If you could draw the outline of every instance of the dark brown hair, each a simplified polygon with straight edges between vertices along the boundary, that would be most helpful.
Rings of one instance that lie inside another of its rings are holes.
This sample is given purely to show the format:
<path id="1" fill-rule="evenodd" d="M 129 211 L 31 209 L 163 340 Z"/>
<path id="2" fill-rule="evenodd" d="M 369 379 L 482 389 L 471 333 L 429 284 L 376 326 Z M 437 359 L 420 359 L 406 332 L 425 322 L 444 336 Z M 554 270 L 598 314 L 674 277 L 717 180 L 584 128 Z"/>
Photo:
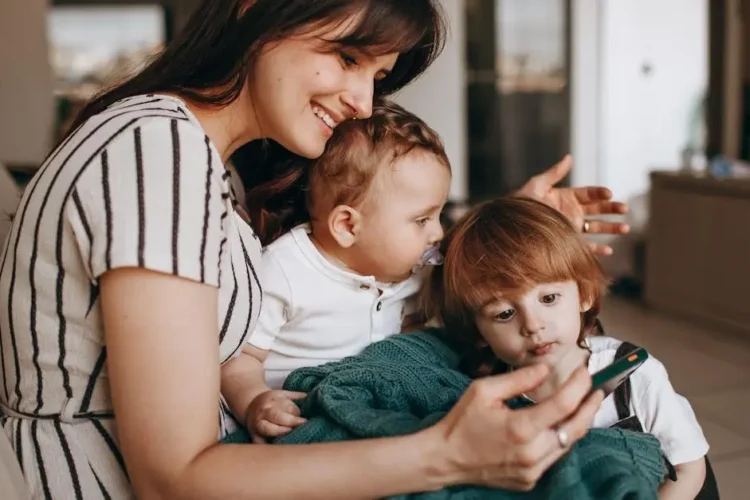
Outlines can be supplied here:
<path id="1" fill-rule="evenodd" d="M 282 40 L 290 36 L 308 33 L 354 19 L 354 24 L 341 39 L 331 41 L 329 48 L 333 51 L 341 47 L 356 48 L 372 56 L 396 52 L 400 55 L 391 74 L 375 84 L 377 94 L 389 94 L 404 86 L 424 71 L 443 49 L 445 29 L 444 19 L 437 2 L 431 0 L 203 0 L 190 19 L 186 27 L 147 67 L 131 78 L 104 92 L 86 105 L 71 125 L 68 134 L 89 118 L 121 99 L 135 95 L 162 92 L 173 92 L 199 103 L 220 106 L 229 104 L 237 98 L 251 75 L 259 53 L 266 44 Z"/>
<path id="2" fill-rule="evenodd" d="M 529 289 L 537 284 L 572 280 L 577 282 L 581 301 L 591 304 L 591 308 L 582 314 L 582 324 L 578 342 L 582 344 L 586 336 L 596 331 L 602 298 L 606 289 L 607 279 L 599 262 L 588 244 L 561 213 L 536 200 L 508 197 L 484 203 L 474 208 L 452 227 L 441 244 L 444 264 L 433 269 L 423 290 L 422 305 L 428 316 L 438 319 L 444 326 L 446 335 L 464 349 L 474 368 L 474 376 L 492 357 L 485 347 L 475 323 L 476 314 L 487 301 L 503 291 Z"/>
<path id="3" fill-rule="evenodd" d="M 364 120 L 350 120 L 340 124 L 326 146 L 324 153 L 318 158 L 313 160 L 299 159 L 288 163 L 278 162 L 279 167 L 294 172 L 298 175 L 280 175 L 270 182 L 261 184 L 248 191 L 246 198 L 250 217 L 253 221 L 254 228 L 264 244 L 269 243 L 295 225 L 315 217 L 323 217 L 338 204 L 355 206 L 363 201 L 379 169 L 414 151 L 420 151 L 434 155 L 449 169 L 450 165 L 441 140 L 437 133 L 416 116 L 395 103 L 384 98 L 375 98 L 372 116 Z M 267 196 L 276 189 L 280 192 L 286 192 L 286 205 L 279 205 L 277 201 L 284 196 Z M 268 199 L 276 200 L 275 206 Z"/>

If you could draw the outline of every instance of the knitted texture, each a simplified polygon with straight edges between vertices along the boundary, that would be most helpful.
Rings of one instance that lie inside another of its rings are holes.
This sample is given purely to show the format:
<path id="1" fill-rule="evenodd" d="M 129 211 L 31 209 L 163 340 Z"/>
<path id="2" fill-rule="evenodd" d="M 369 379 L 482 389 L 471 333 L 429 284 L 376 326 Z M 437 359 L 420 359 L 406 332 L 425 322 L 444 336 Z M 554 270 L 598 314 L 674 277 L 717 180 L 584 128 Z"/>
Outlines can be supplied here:
<path id="1" fill-rule="evenodd" d="M 433 330 L 390 337 L 368 347 L 359 355 L 324 365 L 296 370 L 286 380 L 284 389 L 308 393 L 307 397 L 299 402 L 303 416 L 308 419 L 307 423 L 278 439 L 276 443 L 297 444 L 383 437 L 413 433 L 434 424 L 448 412 L 472 381 L 457 370 L 458 356 Z M 516 499 L 653 499 L 664 476 L 664 467 L 658 441 L 652 436 L 615 429 L 594 429 L 574 446 L 570 452 L 545 474 L 532 492 L 520 493 L 469 486 L 459 486 L 435 492 L 393 497 L 429 500 Z M 248 433 L 241 431 L 226 438 L 225 443 L 248 442 Z M 516 406 L 514 401 L 508 401 L 510 407 Z"/>

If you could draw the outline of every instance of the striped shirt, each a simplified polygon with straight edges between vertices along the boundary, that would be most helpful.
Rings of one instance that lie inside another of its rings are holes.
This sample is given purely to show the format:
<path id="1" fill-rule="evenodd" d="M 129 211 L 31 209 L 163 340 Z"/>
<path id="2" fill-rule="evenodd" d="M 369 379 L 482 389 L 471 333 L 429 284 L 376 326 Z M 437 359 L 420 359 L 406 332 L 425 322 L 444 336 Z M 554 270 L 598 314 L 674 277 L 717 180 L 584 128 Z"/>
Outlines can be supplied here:
<path id="1" fill-rule="evenodd" d="M 218 328 L 222 363 L 239 351 L 248 332 L 254 328 L 260 310 L 261 292 L 254 265 L 260 262 L 260 244 L 251 229 L 235 212 L 228 170 L 203 129 L 182 101 L 172 97 L 151 95 L 126 98 L 88 120 L 52 153 L 26 188 L 0 261 L 0 422 L 15 450 L 34 498 L 74 499 L 129 498 L 133 496 L 118 446 L 107 374 L 106 348 L 98 292 L 98 277 L 112 269 L 135 266 L 187 278 L 219 288 Z M 232 423 L 225 406 L 218 404 L 222 433 Z"/>

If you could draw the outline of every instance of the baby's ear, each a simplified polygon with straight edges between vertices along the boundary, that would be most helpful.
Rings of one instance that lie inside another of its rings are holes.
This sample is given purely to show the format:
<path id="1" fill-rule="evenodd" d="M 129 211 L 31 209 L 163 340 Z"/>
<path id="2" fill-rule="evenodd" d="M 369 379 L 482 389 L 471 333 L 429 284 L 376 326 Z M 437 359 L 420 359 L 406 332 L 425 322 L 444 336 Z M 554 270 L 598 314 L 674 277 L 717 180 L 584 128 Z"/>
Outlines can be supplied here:
<path id="1" fill-rule="evenodd" d="M 328 218 L 328 227 L 331 234 L 341 248 L 349 248 L 355 243 L 361 227 L 361 215 L 359 211 L 349 206 L 343 205 L 339 205 L 332 210 Z"/>

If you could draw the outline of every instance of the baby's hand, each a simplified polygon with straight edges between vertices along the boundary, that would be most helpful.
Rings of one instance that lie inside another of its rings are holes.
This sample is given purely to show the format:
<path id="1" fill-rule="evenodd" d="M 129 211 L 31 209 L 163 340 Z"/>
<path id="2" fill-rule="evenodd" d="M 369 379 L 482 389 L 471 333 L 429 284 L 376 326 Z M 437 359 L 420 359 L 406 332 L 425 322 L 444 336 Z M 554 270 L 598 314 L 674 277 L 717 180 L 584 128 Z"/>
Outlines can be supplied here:
<path id="1" fill-rule="evenodd" d="M 261 441 L 265 438 L 272 437 L 278 437 L 286 434 L 296 427 L 306 422 L 300 415 L 300 409 L 293 401 L 306 397 L 305 393 L 280 390 L 270 390 L 257 396 L 252 402 L 247 412 L 246 423 L 248 429 L 253 436 L 255 441 Z"/>

